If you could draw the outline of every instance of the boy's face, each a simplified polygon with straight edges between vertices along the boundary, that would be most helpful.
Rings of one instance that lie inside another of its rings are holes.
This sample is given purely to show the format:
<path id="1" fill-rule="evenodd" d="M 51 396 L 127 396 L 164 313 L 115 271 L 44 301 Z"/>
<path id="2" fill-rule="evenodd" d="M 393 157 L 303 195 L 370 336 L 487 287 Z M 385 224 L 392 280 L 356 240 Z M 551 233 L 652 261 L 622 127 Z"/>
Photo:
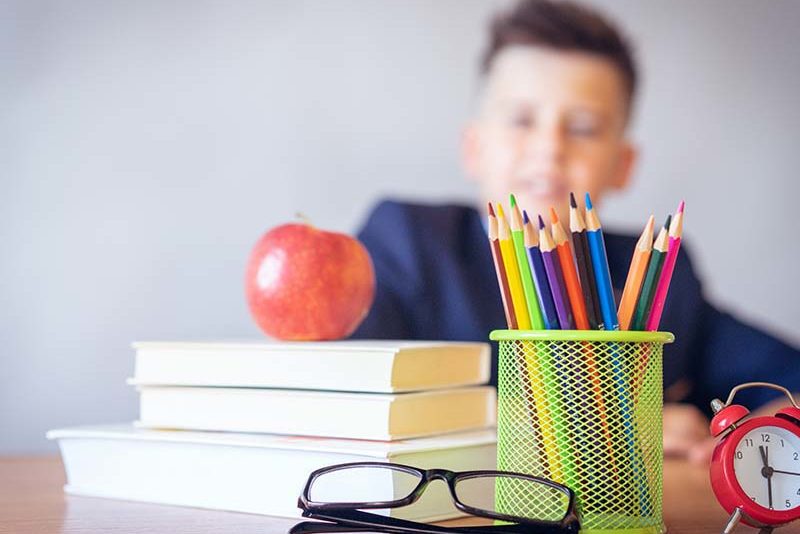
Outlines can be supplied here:
<path id="1" fill-rule="evenodd" d="M 539 213 L 545 216 L 553 205 L 563 220 L 568 221 L 568 195 L 571 190 L 580 200 L 587 191 L 598 205 L 606 191 L 624 188 L 627 184 L 636 151 L 624 137 L 628 111 L 622 77 L 613 64 L 601 58 L 580 52 L 567 52 L 532 46 L 513 46 L 505 49 L 496 56 L 487 77 L 481 108 L 478 115 L 465 131 L 463 142 L 463 158 L 467 172 L 479 185 L 484 201 L 498 201 L 507 206 L 509 193 L 514 193 L 519 203 L 532 217 Z"/>

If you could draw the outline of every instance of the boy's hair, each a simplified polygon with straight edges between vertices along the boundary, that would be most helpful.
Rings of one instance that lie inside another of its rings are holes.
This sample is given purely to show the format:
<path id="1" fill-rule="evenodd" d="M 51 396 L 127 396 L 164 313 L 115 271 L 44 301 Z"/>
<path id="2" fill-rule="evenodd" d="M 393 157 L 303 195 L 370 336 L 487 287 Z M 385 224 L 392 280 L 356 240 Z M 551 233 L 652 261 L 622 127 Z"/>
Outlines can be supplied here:
<path id="1" fill-rule="evenodd" d="M 488 71 L 494 59 L 504 48 L 514 45 L 531 45 L 553 48 L 558 50 L 584 52 L 599 56 L 609 61 L 620 70 L 624 84 L 629 109 L 634 99 L 637 79 L 636 68 L 629 45 L 625 37 L 605 18 L 599 13 L 589 8 L 570 1 L 534 0 L 523 0 L 510 10 L 499 15 L 494 20 L 490 29 L 490 40 L 482 60 L 482 70 L 484 74 Z"/>

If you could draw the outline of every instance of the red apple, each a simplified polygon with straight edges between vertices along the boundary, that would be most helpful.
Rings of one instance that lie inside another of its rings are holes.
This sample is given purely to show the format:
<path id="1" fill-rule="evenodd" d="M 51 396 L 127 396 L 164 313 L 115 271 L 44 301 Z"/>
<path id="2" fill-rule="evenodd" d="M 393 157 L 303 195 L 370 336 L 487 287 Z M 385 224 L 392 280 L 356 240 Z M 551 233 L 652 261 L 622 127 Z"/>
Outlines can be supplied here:
<path id="1" fill-rule="evenodd" d="M 375 279 L 372 263 L 366 248 L 357 240 L 347 235 L 318 229 L 308 224 L 285 224 L 272 229 L 262 236 L 252 250 L 246 273 L 246 293 L 251 313 L 259 327 L 270 336 L 286 340 L 333 340 L 348 337 L 365 318 L 374 299 Z"/>

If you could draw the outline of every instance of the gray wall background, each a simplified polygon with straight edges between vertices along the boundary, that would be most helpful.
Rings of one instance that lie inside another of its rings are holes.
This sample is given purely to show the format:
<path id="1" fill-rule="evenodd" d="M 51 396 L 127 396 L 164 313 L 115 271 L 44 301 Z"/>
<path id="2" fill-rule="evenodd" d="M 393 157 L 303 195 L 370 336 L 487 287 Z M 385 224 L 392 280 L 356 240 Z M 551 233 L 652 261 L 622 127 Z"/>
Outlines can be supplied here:
<path id="1" fill-rule="evenodd" d="M 388 195 L 431 200 L 472 199 L 475 191 L 463 180 L 458 161 L 459 129 L 472 110 L 478 58 L 488 17 L 501 2 L 451 0 L 212 2 L 82 0 L 57 2 L 0 1 L 0 396 L 0 454 L 54 451 L 42 436 L 56 426 L 135 419 L 137 398 L 124 381 L 132 372 L 132 340 L 260 337 L 244 305 L 242 277 L 249 249 L 262 232 L 302 211 L 322 227 L 354 232 L 376 199 Z M 624 25 L 639 47 L 644 83 L 633 133 L 644 149 L 633 188 L 604 206 L 603 223 L 637 231 L 651 211 L 660 218 L 683 198 L 687 200 L 686 235 L 713 301 L 794 342 L 800 341 L 794 201 L 798 196 L 800 93 L 800 3 L 783 1 L 764 3 L 721 0 L 656 2 L 596 1 Z"/>

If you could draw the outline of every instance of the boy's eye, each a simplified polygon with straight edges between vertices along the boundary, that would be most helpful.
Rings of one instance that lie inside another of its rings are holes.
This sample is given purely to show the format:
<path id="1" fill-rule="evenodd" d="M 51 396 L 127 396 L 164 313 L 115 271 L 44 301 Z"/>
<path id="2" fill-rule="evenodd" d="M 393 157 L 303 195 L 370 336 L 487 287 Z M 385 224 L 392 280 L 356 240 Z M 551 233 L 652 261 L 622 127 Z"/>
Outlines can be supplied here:
<path id="1" fill-rule="evenodd" d="M 578 137 L 582 137 L 586 138 L 599 136 L 602 130 L 600 122 L 596 117 L 586 116 L 578 116 L 572 118 L 568 123 L 568 130 L 569 134 Z"/>
<path id="2" fill-rule="evenodd" d="M 531 128 L 534 124 L 533 118 L 530 114 L 524 113 L 526 114 L 516 114 L 511 117 L 511 123 L 515 128 L 526 129 Z"/>

